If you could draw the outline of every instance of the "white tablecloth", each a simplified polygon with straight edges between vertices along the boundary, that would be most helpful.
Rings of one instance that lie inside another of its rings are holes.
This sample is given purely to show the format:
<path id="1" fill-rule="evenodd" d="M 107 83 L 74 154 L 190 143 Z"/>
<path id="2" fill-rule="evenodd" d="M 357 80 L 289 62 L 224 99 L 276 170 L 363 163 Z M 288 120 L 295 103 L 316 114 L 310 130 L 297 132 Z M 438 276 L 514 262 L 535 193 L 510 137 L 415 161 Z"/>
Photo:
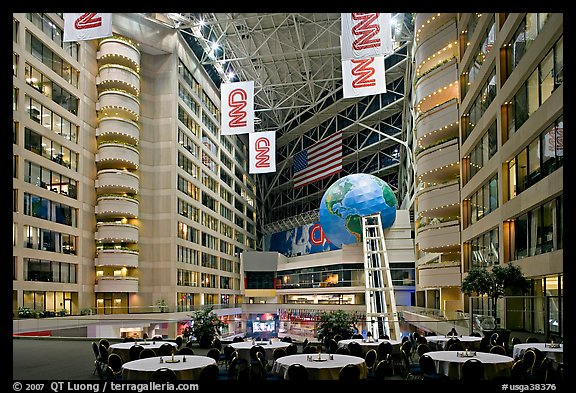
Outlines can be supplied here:
<path id="1" fill-rule="evenodd" d="M 549 344 L 541 343 L 523 343 L 514 345 L 513 350 L 513 355 L 514 359 L 518 359 L 523 356 L 524 352 L 529 348 L 533 347 L 538 349 L 545 354 L 547 358 L 549 358 L 557 363 L 563 364 L 563 344 L 560 344 L 560 348 L 551 348 L 546 346 Z"/>
<path id="2" fill-rule="evenodd" d="M 323 353 L 320 356 L 323 361 L 317 361 L 319 354 L 298 354 L 285 356 L 280 358 L 275 361 L 272 368 L 272 372 L 284 379 L 287 379 L 287 370 L 290 365 L 298 363 L 306 367 L 308 372 L 309 380 L 338 380 L 340 369 L 348 364 L 357 365 L 360 369 L 360 379 L 366 379 L 368 370 L 364 359 L 354 356 L 337 354 L 333 354 L 333 359 L 329 359 L 329 354 Z M 313 361 L 308 361 L 306 356 L 312 356 Z"/>
<path id="3" fill-rule="evenodd" d="M 166 343 L 170 344 L 175 347 L 178 345 L 173 342 L 165 341 L 148 341 L 145 343 L 142 341 L 137 341 L 136 343 L 132 342 L 127 342 L 112 344 L 109 348 L 109 352 L 118 354 L 122 359 L 124 363 L 130 361 L 129 349 L 135 344 L 140 344 L 144 348 L 148 348 L 154 350 L 156 354 L 161 345 Z"/>
<path id="4" fill-rule="evenodd" d="M 446 350 L 446 342 L 452 338 L 458 338 L 462 344 L 472 350 L 479 349 L 480 343 L 482 339 L 481 337 L 471 336 L 426 336 L 425 338 L 430 345 L 431 349 L 442 350 Z"/>
<path id="5" fill-rule="evenodd" d="M 464 362 L 471 357 L 460 357 L 456 355 L 463 351 L 433 351 L 426 353 L 434 360 L 436 367 L 436 371 L 445 375 L 454 380 L 460 379 L 462 366 Z M 482 352 L 476 352 L 476 358 L 484 363 L 485 367 L 485 371 L 484 380 L 490 380 L 496 377 L 509 377 L 514 360 L 512 357 L 501 355 Z"/>
<path id="6" fill-rule="evenodd" d="M 177 363 L 173 363 L 165 362 L 172 359 L 172 356 L 163 356 L 164 362 L 160 364 L 160 357 L 154 357 L 126 362 L 122 367 L 122 376 L 124 380 L 151 380 L 153 372 L 158 369 L 164 367 L 174 370 L 177 376 L 178 380 L 198 380 L 202 369 L 209 364 L 216 364 L 215 360 L 206 356 L 194 355 L 175 355 L 173 358 L 181 361 Z M 182 361 L 185 356 L 186 362 Z"/>
<path id="7" fill-rule="evenodd" d="M 263 347 L 265 351 L 265 356 L 266 360 L 271 361 L 273 360 L 273 351 L 277 348 L 282 348 L 286 349 L 290 344 L 289 342 L 284 342 L 277 340 L 273 340 L 271 345 L 269 341 L 256 341 L 254 345 L 259 345 Z M 250 361 L 250 350 L 253 346 L 252 341 L 246 341 L 242 342 L 239 342 L 228 344 L 238 351 L 239 357 L 248 361 Z"/>
<path id="8" fill-rule="evenodd" d="M 392 344 L 393 353 L 399 353 L 402 342 L 399 340 L 380 339 L 376 342 L 377 341 L 366 341 L 366 342 L 362 339 L 345 339 L 338 341 L 338 347 L 348 347 L 349 342 L 355 342 L 359 343 L 362 349 L 363 356 L 371 349 L 378 351 L 378 347 L 380 343 L 384 341 Z"/>

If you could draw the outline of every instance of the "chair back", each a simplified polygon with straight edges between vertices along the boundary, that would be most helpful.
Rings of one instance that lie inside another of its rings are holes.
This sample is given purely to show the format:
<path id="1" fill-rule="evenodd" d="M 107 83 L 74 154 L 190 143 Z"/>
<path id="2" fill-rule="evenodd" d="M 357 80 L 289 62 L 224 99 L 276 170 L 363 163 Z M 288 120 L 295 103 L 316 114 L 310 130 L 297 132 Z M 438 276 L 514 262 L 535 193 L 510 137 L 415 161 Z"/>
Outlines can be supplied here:
<path id="1" fill-rule="evenodd" d="M 528 370 L 532 369 L 536 364 L 537 355 L 536 354 L 533 350 L 529 348 L 524 353 L 522 357 L 522 359 L 524 362 Z"/>
<path id="2" fill-rule="evenodd" d="M 282 338 L 281 341 L 284 342 L 292 343 L 292 338 L 290 336 L 286 336 Z"/>
<path id="3" fill-rule="evenodd" d="M 375 365 L 378 359 L 378 354 L 376 350 L 374 349 L 369 349 L 364 356 L 365 361 L 367 368 L 371 371 Z"/>
<path id="4" fill-rule="evenodd" d="M 525 342 L 528 343 L 538 343 L 540 342 L 538 338 L 532 336 L 528 336 L 530 337 L 527 337 Z"/>
<path id="5" fill-rule="evenodd" d="M 358 333 L 352 335 L 352 339 L 362 339 L 364 338 L 362 334 Z"/>
<path id="6" fill-rule="evenodd" d="M 256 360 L 257 358 L 257 352 L 261 352 L 264 356 L 265 354 L 265 350 L 263 346 L 261 345 L 253 345 L 250 349 L 250 359 L 252 360 Z"/>
<path id="7" fill-rule="evenodd" d="M 235 336 L 232 341 L 233 343 L 238 342 L 244 342 L 244 339 L 243 338 L 239 336 Z"/>
<path id="8" fill-rule="evenodd" d="M 494 345 L 490 348 L 489 352 L 493 354 L 506 355 L 506 350 L 503 346 L 499 345 Z"/>
<path id="9" fill-rule="evenodd" d="M 382 341 L 384 342 L 379 343 L 377 353 L 378 351 L 378 356 L 379 360 L 382 360 L 386 358 L 388 354 L 392 354 L 393 348 L 392 344 L 391 343 L 387 341 Z"/>
<path id="10" fill-rule="evenodd" d="M 154 371 L 151 378 L 153 382 L 174 382 L 178 380 L 176 373 L 172 369 L 164 367 L 163 367 Z"/>
<path id="11" fill-rule="evenodd" d="M 219 367 L 215 364 L 209 364 L 202 369 L 199 376 L 199 380 L 204 381 L 214 381 L 218 379 L 219 373 Z"/>
<path id="12" fill-rule="evenodd" d="M 286 374 L 288 380 L 293 381 L 305 381 L 309 379 L 308 376 L 308 372 L 306 368 L 301 364 L 295 363 L 288 366 Z"/>
<path id="13" fill-rule="evenodd" d="M 331 353 L 335 353 L 338 347 L 338 342 L 333 338 L 328 341 L 328 349 L 330 352 Z"/>
<path id="14" fill-rule="evenodd" d="M 122 369 L 123 362 L 121 357 L 118 354 L 114 353 L 110 353 L 108 357 L 108 366 L 111 367 L 115 374 L 117 374 L 121 373 Z"/>
<path id="15" fill-rule="evenodd" d="M 362 353 L 362 349 L 361 345 L 357 342 L 355 341 L 351 341 L 347 346 L 352 356 L 363 357 Z"/>
<path id="16" fill-rule="evenodd" d="M 125 336 L 127 337 L 124 337 L 123 342 L 134 342 L 136 341 L 134 337 L 129 336 Z"/>
<path id="17" fill-rule="evenodd" d="M 351 355 L 351 353 L 348 347 L 338 347 L 335 353 L 338 354 L 347 355 Z"/>
<path id="18" fill-rule="evenodd" d="M 317 350 L 316 346 L 312 345 L 306 345 L 303 349 L 302 353 L 307 354 L 313 354 L 317 352 Z"/>
<path id="19" fill-rule="evenodd" d="M 170 344 L 168 343 L 164 343 L 159 347 L 157 352 L 158 354 L 158 356 L 167 356 L 171 355 L 174 347 Z"/>
<path id="20" fill-rule="evenodd" d="M 221 352 L 223 348 L 222 343 L 220 339 L 216 337 L 213 341 L 212 343 L 212 347 L 219 349 Z"/>
<path id="21" fill-rule="evenodd" d="M 148 358 L 157 356 L 153 349 L 148 348 L 144 348 L 140 353 L 139 358 L 140 359 Z"/>
<path id="22" fill-rule="evenodd" d="M 100 344 L 104 345 L 107 349 L 110 347 L 110 344 L 108 339 L 107 339 L 104 338 L 100 339 L 98 344 L 100 345 Z"/>
<path id="23" fill-rule="evenodd" d="M 431 349 L 427 343 L 421 343 L 420 345 L 419 343 L 416 350 L 419 357 L 421 357 L 426 353 L 431 351 Z M 423 337 L 422 335 L 421 337 Z"/>
<path id="24" fill-rule="evenodd" d="M 290 355 L 297 354 L 298 349 L 296 344 L 292 343 L 287 347 L 286 346 L 286 351 L 287 355 Z"/>
<path id="25" fill-rule="evenodd" d="M 484 379 L 485 366 L 483 362 L 478 359 L 474 358 L 470 358 L 463 363 L 462 368 L 461 380 L 470 381 L 478 381 Z"/>
<path id="26" fill-rule="evenodd" d="M 211 348 L 207 351 L 206 356 L 211 358 L 218 362 L 220 358 L 220 350 L 216 348 Z"/>
<path id="27" fill-rule="evenodd" d="M 286 356 L 286 350 L 283 348 L 275 348 L 273 352 L 273 359 L 276 360 L 281 357 Z"/>
<path id="28" fill-rule="evenodd" d="M 339 380 L 346 381 L 355 381 L 360 379 L 360 368 L 357 366 L 353 364 L 347 364 L 340 369 L 339 374 Z"/>
<path id="29" fill-rule="evenodd" d="M 465 348 L 462 342 L 458 341 L 459 342 L 454 342 L 448 346 L 447 345 L 447 350 L 452 351 L 463 351 Z"/>
<path id="30" fill-rule="evenodd" d="M 379 360 L 376 364 L 373 370 L 373 378 L 376 380 L 384 380 L 386 376 L 388 376 L 391 372 L 392 367 L 391 366 L 391 361 L 387 360 Z"/>
<path id="31" fill-rule="evenodd" d="M 96 342 L 92 342 L 91 345 L 93 352 L 95 356 L 95 359 L 99 361 L 100 359 L 100 354 L 98 344 Z"/>
<path id="32" fill-rule="evenodd" d="M 511 376 L 510 374 L 511 381 L 522 381 L 526 379 L 527 375 L 527 371 L 528 369 L 526 364 L 523 359 L 517 359 L 513 364 L 511 370 Z"/>
<path id="33" fill-rule="evenodd" d="M 176 344 L 178 349 L 179 348 L 182 346 L 183 342 L 183 337 L 181 336 L 177 336 L 174 341 Z"/>
<path id="34" fill-rule="evenodd" d="M 99 347 L 100 359 L 102 362 L 107 364 L 109 355 L 108 347 L 101 343 L 100 342 Z"/>
<path id="35" fill-rule="evenodd" d="M 141 351 L 145 348 L 142 345 L 138 344 L 133 344 L 129 349 L 129 357 L 131 361 L 139 359 Z"/>
<path id="36" fill-rule="evenodd" d="M 188 347 L 182 347 L 184 348 L 180 348 L 178 352 L 179 355 L 194 355 L 194 352 L 192 348 Z"/>
<path id="37" fill-rule="evenodd" d="M 424 354 L 424 355 L 420 356 L 419 360 L 419 364 L 423 374 L 428 375 L 434 374 L 436 373 L 436 369 L 434 361 L 430 356 Z"/>

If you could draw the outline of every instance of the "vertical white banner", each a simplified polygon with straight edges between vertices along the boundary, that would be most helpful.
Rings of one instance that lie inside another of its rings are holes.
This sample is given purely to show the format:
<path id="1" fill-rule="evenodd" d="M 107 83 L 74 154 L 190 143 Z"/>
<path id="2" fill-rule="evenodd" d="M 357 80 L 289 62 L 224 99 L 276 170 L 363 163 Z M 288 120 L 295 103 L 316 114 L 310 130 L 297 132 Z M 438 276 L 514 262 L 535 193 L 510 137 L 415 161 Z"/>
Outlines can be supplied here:
<path id="1" fill-rule="evenodd" d="M 63 42 L 88 40 L 112 36 L 112 13 L 64 13 L 64 27 Z"/>
<path id="2" fill-rule="evenodd" d="M 386 88 L 384 56 L 361 59 L 352 59 L 342 61 L 343 93 L 344 98 L 358 97 L 378 94 L 386 92 Z"/>
<path id="3" fill-rule="evenodd" d="M 342 60 L 359 59 L 382 56 L 393 53 L 393 46 L 391 28 L 391 13 L 341 13 L 341 56 Z"/>
<path id="4" fill-rule="evenodd" d="M 268 132 L 254 132 L 249 134 L 249 174 L 274 172 L 276 171 L 275 138 L 275 131 L 270 131 Z"/>
<path id="5" fill-rule="evenodd" d="M 221 83 L 221 134 L 224 135 L 250 133 L 254 132 L 254 81 L 243 81 L 245 82 Z"/>

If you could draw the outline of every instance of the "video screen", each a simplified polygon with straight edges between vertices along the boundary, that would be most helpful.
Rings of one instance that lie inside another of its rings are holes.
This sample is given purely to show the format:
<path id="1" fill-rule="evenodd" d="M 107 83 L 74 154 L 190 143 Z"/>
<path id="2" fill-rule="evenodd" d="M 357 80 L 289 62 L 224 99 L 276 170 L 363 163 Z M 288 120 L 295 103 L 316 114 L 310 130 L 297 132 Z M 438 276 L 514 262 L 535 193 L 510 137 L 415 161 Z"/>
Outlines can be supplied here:
<path id="1" fill-rule="evenodd" d="M 253 331 L 254 333 L 261 332 L 271 332 L 275 331 L 275 321 L 254 321 L 252 327 L 253 327 Z"/>

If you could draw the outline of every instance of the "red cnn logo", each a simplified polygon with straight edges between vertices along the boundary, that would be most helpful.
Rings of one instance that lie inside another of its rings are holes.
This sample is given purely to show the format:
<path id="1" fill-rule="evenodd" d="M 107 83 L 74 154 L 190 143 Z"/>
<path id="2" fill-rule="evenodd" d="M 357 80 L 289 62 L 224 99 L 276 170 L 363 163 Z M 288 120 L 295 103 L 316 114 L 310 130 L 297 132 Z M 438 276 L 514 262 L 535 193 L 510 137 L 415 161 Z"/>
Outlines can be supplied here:
<path id="1" fill-rule="evenodd" d="M 256 161 L 255 166 L 257 168 L 270 168 L 270 155 L 268 154 L 270 150 L 270 142 L 268 138 L 262 137 L 255 140 L 255 149 L 256 153 L 255 157 Z"/>
<path id="2" fill-rule="evenodd" d="M 379 13 L 352 13 L 352 21 L 358 21 L 352 29 L 352 33 L 356 37 L 353 42 L 353 48 L 356 50 L 361 50 L 370 48 L 379 47 L 381 44 L 380 38 L 377 37 L 380 31 L 380 27 L 377 23 L 373 23 L 379 18 Z"/>
<path id="3" fill-rule="evenodd" d="M 229 127 L 243 127 L 247 125 L 247 123 L 245 119 L 247 115 L 246 111 L 242 110 L 247 106 L 247 94 L 245 90 L 238 88 L 240 89 L 235 89 L 230 92 L 228 98 L 228 104 L 231 109 L 229 112 L 230 119 L 229 123 Z"/>
<path id="4" fill-rule="evenodd" d="M 364 59 L 351 59 L 352 64 L 354 65 L 351 71 L 352 75 L 355 77 L 352 82 L 352 87 L 355 88 L 371 87 L 376 86 L 376 81 L 374 78 L 370 79 L 375 73 L 375 68 L 369 66 L 374 62 L 374 58 L 368 58 Z"/>
<path id="5" fill-rule="evenodd" d="M 320 224 L 314 224 L 310 229 L 309 236 L 311 244 L 317 246 L 322 245 L 325 241 L 329 243 L 330 242 L 323 231 L 323 230 Z"/>
<path id="6" fill-rule="evenodd" d="M 102 22 L 101 17 L 96 17 L 97 13 L 85 13 L 74 21 L 74 27 L 79 30 L 93 28 L 101 26 Z"/>

